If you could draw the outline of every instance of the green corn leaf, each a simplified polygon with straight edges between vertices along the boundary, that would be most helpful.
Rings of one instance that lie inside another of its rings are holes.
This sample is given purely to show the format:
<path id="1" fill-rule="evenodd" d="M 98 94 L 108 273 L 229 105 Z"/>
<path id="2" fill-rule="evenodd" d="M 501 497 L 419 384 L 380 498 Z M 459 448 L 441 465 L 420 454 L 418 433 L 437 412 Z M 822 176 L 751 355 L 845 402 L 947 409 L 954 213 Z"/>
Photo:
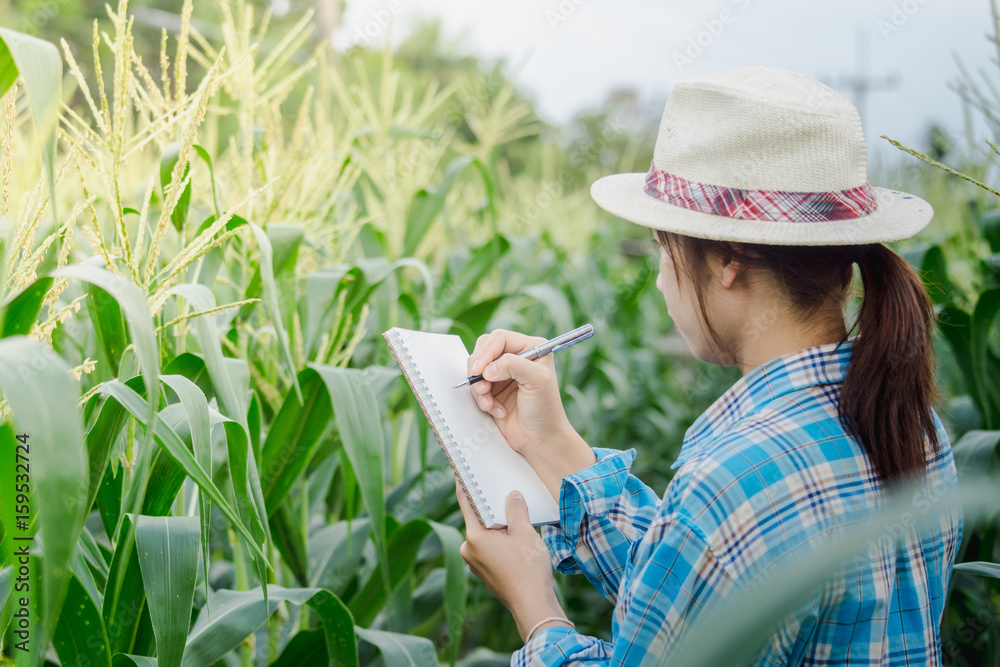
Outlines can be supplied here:
<path id="1" fill-rule="evenodd" d="M 198 518 L 192 517 L 150 517 L 136 516 L 135 541 L 152 624 L 156 638 L 157 662 L 160 667 L 180 666 L 189 628 L 198 564 L 200 535 Z"/>
<path id="2" fill-rule="evenodd" d="M 112 662 L 112 667 L 157 667 L 157 660 L 154 658 L 143 656 L 120 653 L 114 656 Z"/>
<path id="3" fill-rule="evenodd" d="M 973 368 L 986 426 L 989 429 L 1000 428 L 1000 388 L 994 383 L 997 367 L 1000 362 L 990 350 L 988 342 L 989 334 L 1000 311 L 1000 288 L 993 288 L 982 293 L 972 315 L 971 340 L 973 359 Z"/>
<path id="4" fill-rule="evenodd" d="M 214 212 L 217 219 L 222 216 L 218 198 L 214 168 L 214 164 L 210 154 L 205 148 L 197 144 L 192 144 L 192 147 L 208 166 L 212 189 Z"/>
<path id="5" fill-rule="evenodd" d="M 309 551 L 303 527 L 301 514 L 290 506 L 290 501 L 280 505 L 269 519 L 270 535 L 282 558 L 291 571 L 300 586 L 304 586 L 308 584 L 307 564 L 309 556 Z"/>
<path id="6" fill-rule="evenodd" d="M 374 527 L 374 538 L 379 560 L 385 566 L 388 562 L 388 556 L 385 526 L 384 466 L 386 445 L 381 412 L 374 392 L 361 370 L 337 368 L 313 364 L 307 364 L 318 372 L 328 391 L 334 417 L 343 448 L 355 473 L 361 493 Z M 384 582 L 387 586 L 390 580 L 384 577 Z"/>
<path id="7" fill-rule="evenodd" d="M 429 522 L 440 544 L 445 564 L 446 579 L 445 584 L 445 611 L 448 630 L 451 664 L 455 664 L 461 644 L 461 639 L 465 616 L 467 592 L 466 565 L 460 553 L 460 546 L 464 542 L 464 538 L 455 527 L 433 522 Z"/>
<path id="8" fill-rule="evenodd" d="M 350 522 L 341 521 L 322 527 L 309 536 L 309 582 L 311 586 L 325 588 L 341 596 L 358 573 L 357 569 L 363 555 L 365 546 L 371 531 L 370 518 L 359 518 Z"/>
<path id="9" fill-rule="evenodd" d="M 320 376 L 314 369 L 305 368 L 298 375 L 298 381 L 302 389 L 302 400 L 288 393 L 272 423 L 263 446 L 261 482 L 267 512 L 270 516 L 286 500 L 291 489 L 307 468 L 318 446 L 328 431 L 331 420 L 331 408 L 327 390 Z"/>
<path id="10" fill-rule="evenodd" d="M 33 324 L 37 321 L 44 297 L 48 293 L 53 281 L 51 277 L 42 277 L 34 281 L 21 292 L 12 298 L 0 308 L 0 338 L 28 334 Z"/>
<path id="11" fill-rule="evenodd" d="M 300 247 L 305 237 L 305 230 L 302 226 L 271 223 L 267 226 L 266 232 L 272 245 L 275 286 L 278 296 L 278 303 L 281 310 L 281 318 L 283 322 L 293 323 L 296 311 L 299 279 L 296 274 L 296 266 Z"/>
<path id="12" fill-rule="evenodd" d="M 290 321 L 291 311 L 296 301 L 294 292 L 296 285 L 294 269 L 298 254 L 298 250 L 306 231 L 300 226 L 273 223 L 268 225 L 265 232 L 272 248 L 272 268 L 276 284 L 280 282 L 283 288 L 279 302 L 283 307 L 282 316 Z M 244 294 L 244 299 L 255 298 L 260 295 L 263 282 L 261 265 L 257 265 Z M 251 303 L 240 307 L 240 317 L 245 318 L 254 308 L 256 304 Z"/>
<path id="13" fill-rule="evenodd" d="M 434 220 L 444 207 L 446 198 L 458 177 L 473 160 L 473 155 L 462 155 L 453 159 L 446 168 L 441 181 L 434 187 L 418 191 L 414 197 L 407 215 L 402 256 L 412 256 Z"/>
<path id="14" fill-rule="evenodd" d="M 102 402 L 98 414 L 86 436 L 86 441 L 91 473 L 87 505 L 89 508 L 96 498 L 100 514 L 110 540 L 114 541 L 120 516 L 123 497 L 123 481 L 124 475 L 120 470 L 116 472 L 117 457 L 112 458 L 112 454 L 118 450 L 120 438 L 129 436 L 120 434 L 128 420 L 128 412 L 112 397 L 95 394 L 91 400 L 97 402 Z M 125 385 L 135 391 L 144 392 L 144 379 L 139 375 L 126 380 Z M 130 497 L 134 497 L 140 490 L 139 486 L 131 485 L 129 489 Z M 157 480 L 151 476 L 150 480 L 155 484 Z"/>
<path id="15" fill-rule="evenodd" d="M 247 526 L 252 537 L 247 543 L 261 581 L 266 581 L 266 562 L 256 555 L 263 549 L 268 527 L 256 468 L 249 465 L 252 456 L 245 430 L 241 425 L 209 407 L 199 389 L 184 377 L 166 375 L 162 377 L 182 397 L 182 405 L 169 405 L 159 413 L 160 419 L 187 449 L 195 451 L 191 425 L 206 421 L 207 432 L 202 437 L 207 437 L 216 424 L 222 424 L 225 433 L 234 499 L 241 524 Z M 168 513 L 187 475 L 183 466 L 170 454 L 162 450 L 154 457 L 151 467 L 150 480 L 143 509 L 144 514 L 160 516 Z M 204 516 L 202 523 L 202 534 L 207 534 L 209 516 Z M 202 490 L 203 504 L 211 503 L 213 497 Z M 185 400 L 195 408 L 190 411 L 183 405 Z M 201 430 L 202 426 L 196 426 L 193 430 Z"/>
<path id="16" fill-rule="evenodd" d="M 120 471 L 116 474 L 113 466 L 109 464 L 106 468 L 96 495 L 97 508 L 100 514 L 108 539 L 113 541 L 121 516 L 121 503 L 123 492 L 123 475 Z"/>
<path id="17" fill-rule="evenodd" d="M 476 158 L 472 163 L 476 168 L 480 175 L 484 186 L 486 190 L 486 198 L 483 203 L 483 207 L 489 215 L 489 218 L 492 225 L 492 231 L 494 235 L 499 233 L 497 225 L 498 217 L 496 207 L 496 182 L 489 167 L 485 164 L 480 159 Z"/>
<path id="18" fill-rule="evenodd" d="M 91 506 L 95 498 L 99 495 L 102 483 L 106 481 L 109 484 L 117 482 L 118 496 L 117 508 L 114 512 L 115 526 L 120 512 L 122 474 L 120 471 L 115 479 L 105 480 L 106 473 L 113 449 L 128 418 L 128 413 L 120 404 L 111 397 L 106 397 L 97 416 L 86 436 L 86 444 L 89 462 L 90 476 L 87 507 Z M 141 389 L 144 381 L 139 375 L 127 381 L 126 385 L 133 389 Z M 114 525 L 109 534 L 114 535 Z M 103 398 L 95 395 L 99 399 Z"/>
<path id="19" fill-rule="evenodd" d="M 954 565 L 955 570 L 972 574 L 996 578 L 1000 578 L 1000 564 L 989 562 L 967 562 Z"/>
<path id="20" fill-rule="evenodd" d="M 307 514 L 311 516 L 318 513 L 325 515 L 326 509 L 326 500 L 331 488 L 334 476 L 340 464 L 340 456 L 330 455 L 314 465 L 308 479 L 308 487 L 306 491 Z"/>
<path id="21" fill-rule="evenodd" d="M 435 282 L 431 271 L 427 264 L 414 258 L 405 257 L 390 263 L 383 257 L 361 259 L 353 266 L 346 265 L 314 272 L 306 278 L 305 304 L 300 309 L 304 333 L 304 348 L 309 358 L 313 358 L 318 350 L 320 336 L 325 333 L 331 336 L 337 335 L 340 322 L 332 322 L 337 309 L 340 293 L 344 292 L 345 303 L 344 314 L 352 316 L 352 322 L 356 325 L 361 309 L 370 299 L 375 290 L 400 268 L 415 268 L 424 286 L 424 297 L 427 303 L 433 303 Z"/>
<path id="22" fill-rule="evenodd" d="M 157 406 L 158 377 L 160 370 L 159 348 L 153 327 L 151 315 L 145 298 L 136 286 L 122 277 L 95 266 L 85 265 L 71 265 L 54 270 L 51 275 L 55 277 L 74 278 L 95 285 L 111 295 L 120 307 L 128 323 L 132 343 L 135 347 L 145 385 L 147 401 L 146 412 L 146 423 L 154 423 Z M 152 442 L 152 434 L 148 433 L 144 447 L 149 447 Z M 99 311 L 97 319 L 102 319 Z"/>
<path id="23" fill-rule="evenodd" d="M 292 637 L 284 648 L 276 661 L 271 663 L 270 667 L 300 667 L 304 665 L 317 665 L 327 661 L 327 651 L 322 629 L 314 630 L 301 630 Z"/>
<path id="24" fill-rule="evenodd" d="M 152 324 L 152 318 L 145 298 L 135 284 L 120 276 L 96 266 L 81 264 L 58 268 L 50 274 L 55 277 L 75 278 L 99 289 L 109 298 L 97 303 L 91 315 L 99 332 L 104 326 L 102 317 L 106 311 L 112 314 L 109 334 L 119 346 L 124 345 L 124 333 L 120 326 L 120 316 L 125 315 L 134 348 L 111 349 L 107 354 L 118 374 L 131 369 L 130 356 L 124 353 L 129 349 L 133 349 L 142 371 L 146 400 L 146 424 L 154 423 L 159 400 L 158 388 L 159 364 L 159 348 Z M 136 482 L 127 489 L 128 509 L 140 510 L 148 479 L 149 458 L 152 453 L 153 434 L 151 429 L 146 429 L 146 435 L 140 449 L 134 478 Z M 125 552 L 129 552 L 134 537 L 130 523 L 121 543 Z M 123 580 L 116 580 L 113 587 L 117 589 L 123 585 Z M 126 576 L 126 570 L 122 569 L 116 574 L 120 577 Z M 108 338 L 105 342 L 105 350 L 109 351 Z"/>
<path id="25" fill-rule="evenodd" d="M 996 459 L 1000 445 L 1000 431 L 992 431 L 974 430 L 966 433 L 956 442 L 952 445 L 952 449 L 957 468 L 961 473 L 965 471 L 980 471 L 987 470 Z"/>
<path id="26" fill-rule="evenodd" d="M 172 181 L 172 173 L 179 159 L 180 149 L 180 142 L 173 142 L 167 146 L 161 157 L 159 165 L 159 173 L 163 199 L 167 198 L 166 192 Z M 191 196 L 191 182 L 188 182 L 180 196 L 171 215 L 171 221 L 177 231 L 181 234 L 187 217 Z M 190 170 L 190 164 L 186 164 L 179 179 L 178 185 L 186 178 Z"/>
<path id="27" fill-rule="evenodd" d="M 76 576 L 71 576 L 63 611 L 58 620 L 53 640 L 53 645 L 63 664 L 83 664 L 95 666 L 109 666 L 111 662 L 110 646 L 98 605 Z"/>
<path id="28" fill-rule="evenodd" d="M 448 276 L 441 284 L 440 311 L 444 317 L 455 319 L 471 306 L 470 299 L 486 275 L 510 249 L 510 242 L 503 236 L 497 235 L 481 246 L 473 250 L 469 259 L 462 267 L 455 276 Z"/>
<path id="29" fill-rule="evenodd" d="M 221 590 L 213 596 L 211 618 L 203 610 L 190 632 L 182 665 L 189 666 L 208 665 L 218 661 L 264 624 L 281 601 L 308 606 L 315 611 L 321 620 L 330 664 L 352 667 L 358 664 L 357 651 L 353 620 L 341 601 L 329 591 L 315 588 L 292 589 L 271 585 L 269 589 L 269 602 L 265 603 L 262 591 L 258 588 L 250 591 Z"/>
<path id="30" fill-rule="evenodd" d="M 409 321 L 400 320 L 397 325 L 404 328 L 417 329 L 424 329 L 424 319 L 421 314 L 420 309 L 412 294 L 405 292 L 401 292 L 397 298 L 397 304 L 401 307 L 403 312 L 410 318 Z"/>
<path id="31" fill-rule="evenodd" d="M 260 400 L 256 392 L 252 390 L 247 413 L 247 419 L 250 441 L 256 461 L 262 461 L 263 457 L 261 445 L 261 433 L 263 429 L 263 417 Z"/>
<path id="32" fill-rule="evenodd" d="M 401 667 L 432 667 L 439 664 L 433 642 L 426 638 L 360 627 L 356 627 L 355 631 L 358 637 L 378 648 L 386 664 Z"/>
<path id="33" fill-rule="evenodd" d="M 65 361 L 44 343 L 22 336 L 0 339 L 0 386 L 13 413 L 14 434 L 27 434 L 27 464 L 30 468 L 30 507 L 33 515 L 28 530 L 20 529 L 13 522 L 5 524 L 5 529 L 16 537 L 40 533 L 44 546 L 44 558 L 40 561 L 32 555 L 33 569 L 42 577 L 41 616 L 31 620 L 42 623 L 32 633 L 33 661 L 49 642 L 69 584 L 69 561 L 85 519 L 88 487 L 87 459 L 83 441 L 83 429 L 77 404 L 79 392 Z M 12 487 L 17 478 L 16 460 L 14 443 L 9 443 L 8 454 L 0 465 L 3 486 Z"/>
<path id="34" fill-rule="evenodd" d="M 471 305 L 468 309 L 457 314 L 452 321 L 452 326 L 449 332 L 460 336 L 468 350 L 474 349 L 476 340 L 487 328 L 489 321 L 500 305 L 509 299 L 509 295 L 504 294 L 494 297 L 488 298 L 481 302 Z"/>
<path id="35" fill-rule="evenodd" d="M 133 539 L 130 546 L 125 543 L 125 538 L 133 530 L 132 515 L 124 514 L 121 519 L 121 538 L 115 548 L 109 572 L 102 610 L 102 615 L 108 638 L 112 655 L 132 651 L 143 622 L 148 622 L 149 617 L 144 614 L 146 599 L 137 551 Z"/>
<path id="36" fill-rule="evenodd" d="M 953 306 L 943 308 L 939 316 L 941 332 L 949 344 L 956 362 L 962 373 L 967 385 L 967 389 L 981 413 L 985 415 L 985 410 L 979 390 L 974 369 L 974 358 L 972 344 L 972 318 L 967 312 Z"/>
<path id="37" fill-rule="evenodd" d="M 14 590 L 14 565 L 0 567 L 0 637 L 4 637 L 13 616 L 13 605 L 9 605 L 8 603 Z M 4 549 L 0 549 L 0 553 L 5 553 L 5 546 Z"/>
<path id="38" fill-rule="evenodd" d="M 74 549 L 71 557 L 70 566 L 72 574 L 83 588 L 87 595 L 95 606 L 98 608 L 103 604 L 103 596 L 94 577 L 87 560 L 84 556 L 83 552 L 84 534 L 90 535 L 85 527 L 81 533 L 80 548 Z M 63 606 L 67 612 L 73 608 Z"/>
<path id="39" fill-rule="evenodd" d="M 298 256 L 298 252 L 305 235 L 305 229 L 297 225 L 271 223 L 267 227 L 266 232 L 273 251 L 273 270 L 276 278 L 283 274 L 293 273 Z"/>
<path id="40" fill-rule="evenodd" d="M 52 43 L 0 26 L 0 98 L 8 91 L 20 74 L 42 142 L 42 151 L 49 188 L 49 199 L 54 225 L 59 225 L 56 205 L 54 167 L 55 161 L 55 134 L 61 101 L 62 61 L 57 48 Z"/>
<path id="41" fill-rule="evenodd" d="M 553 329 L 551 333 L 553 337 L 574 328 L 574 320 L 571 307 L 566 294 L 553 285 L 545 283 L 538 283 L 522 287 L 520 292 L 538 301 L 546 309 L 545 320 L 551 322 Z M 535 335 L 546 335 L 541 332 Z"/>
<path id="42" fill-rule="evenodd" d="M 130 342 L 121 308 L 116 300 L 105 290 L 95 285 L 85 285 L 84 290 L 87 295 L 85 302 L 89 316 L 104 354 L 102 361 L 107 363 L 113 374 L 118 375 L 123 355 Z"/>
<path id="43" fill-rule="evenodd" d="M 303 344 L 308 358 L 314 358 L 320 335 L 324 332 L 329 332 L 332 327 L 330 322 L 336 309 L 338 288 L 342 279 L 346 275 L 348 267 L 344 266 L 338 268 L 315 271 L 305 278 L 305 292 L 300 313 L 303 331 Z"/>
<path id="44" fill-rule="evenodd" d="M 210 287 L 215 283 L 218 272 L 222 265 L 225 256 L 226 248 L 221 246 L 215 246 L 198 260 L 193 271 L 191 281 Z M 237 215 L 233 215 L 225 225 L 225 231 L 230 231 L 248 223 L 245 219 Z M 198 228 L 199 235 L 221 216 L 217 213 L 207 218 Z"/>
<path id="45" fill-rule="evenodd" d="M 242 536 L 247 540 L 252 552 L 260 558 L 264 558 L 263 552 L 255 542 L 250 532 L 194 457 L 174 431 L 161 419 L 157 416 L 154 427 L 156 439 L 164 450 L 180 465 L 188 476 L 219 506 L 220 510 Z M 109 381 L 102 385 L 101 391 L 116 398 L 134 417 L 144 424 L 146 415 L 143 410 L 143 401 L 137 393 L 118 381 Z"/>
<path id="46" fill-rule="evenodd" d="M 449 629 L 457 643 L 460 636 L 460 625 L 463 620 L 466 595 L 464 562 L 457 550 L 463 540 L 453 529 L 417 517 L 392 532 L 389 541 L 388 577 L 390 582 L 390 590 L 396 590 L 407 578 L 412 577 L 421 546 L 427 537 L 434 534 L 440 542 L 445 559 L 446 573 L 446 590 L 445 603 Z M 362 625 L 369 625 L 382 610 L 388 600 L 389 594 L 382 582 L 381 563 L 350 601 L 348 605 L 357 622 Z"/>
<path id="47" fill-rule="evenodd" d="M 272 247 L 266 233 L 259 226 L 248 222 L 257 242 L 260 255 L 260 267 L 264 288 L 265 298 L 271 313 L 274 325 L 278 338 L 281 352 L 286 362 L 288 372 L 292 375 L 296 396 L 302 401 L 302 392 L 297 377 L 294 360 L 291 354 L 288 335 L 283 323 L 279 303 L 274 270 L 272 262 Z"/>
<path id="48" fill-rule="evenodd" d="M 951 301 L 952 295 L 956 294 L 956 289 L 949 277 L 947 269 L 947 262 L 942 249 L 939 245 L 933 245 L 925 252 L 920 265 L 920 270 L 929 295 L 935 304 L 943 304 Z"/>
<path id="49" fill-rule="evenodd" d="M 234 420 L 223 418 L 223 425 L 226 435 L 228 459 L 236 508 L 243 523 L 248 526 L 257 550 L 251 549 L 259 581 L 266 585 L 267 579 L 267 562 L 253 552 L 263 550 L 269 529 L 267 515 L 253 453 L 245 427 Z M 268 589 L 265 585 L 264 592 L 265 602 L 267 599 Z"/>
<path id="50" fill-rule="evenodd" d="M 184 376 L 164 374 L 160 379 L 176 393 L 186 414 L 192 447 L 195 458 L 201 467 L 211 476 L 212 464 L 211 424 L 208 402 L 201 390 Z M 205 571 L 209 571 L 210 564 L 209 549 L 209 540 L 211 513 L 211 499 L 202 491 L 200 495 L 199 507 L 200 527 L 200 540 Z M 208 578 L 205 576 L 205 593 L 208 597 Z M 155 628 L 155 614 L 151 613 L 154 617 L 154 630 Z"/>
<path id="51" fill-rule="evenodd" d="M 163 373 L 168 374 L 182 375 L 190 380 L 201 389 L 206 396 L 216 396 L 216 392 L 208 372 L 204 357 L 201 355 L 189 352 L 185 352 L 172 358 L 163 369 Z M 219 403 L 221 408 L 222 403 L 220 398 Z"/>
<path id="52" fill-rule="evenodd" d="M 175 459 L 162 449 L 155 453 L 150 468 L 150 478 L 141 514 L 151 516 L 164 516 L 169 515 L 179 492 L 187 475 Z M 190 420 L 180 403 L 168 405 L 159 412 L 159 417 L 178 437 L 189 450 L 193 452 Z M 223 418 L 217 411 L 211 411 L 210 416 L 212 429 Z"/>

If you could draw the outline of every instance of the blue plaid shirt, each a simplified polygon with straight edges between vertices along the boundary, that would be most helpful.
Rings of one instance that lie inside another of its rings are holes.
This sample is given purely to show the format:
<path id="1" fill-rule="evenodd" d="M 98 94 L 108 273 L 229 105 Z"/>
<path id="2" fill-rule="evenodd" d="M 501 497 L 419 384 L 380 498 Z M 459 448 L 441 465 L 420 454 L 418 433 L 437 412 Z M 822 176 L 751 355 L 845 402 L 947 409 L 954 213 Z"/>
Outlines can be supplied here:
<path id="1" fill-rule="evenodd" d="M 857 441 L 846 433 L 837 415 L 840 387 L 850 360 L 852 340 L 815 347 L 773 359 L 747 373 L 705 412 L 686 433 L 673 477 L 662 498 L 629 472 L 636 452 L 596 448 L 597 463 L 564 479 L 560 491 L 560 523 L 541 528 L 557 571 L 584 574 L 614 606 L 611 643 L 558 626 L 541 631 L 511 657 L 514 667 L 553 665 L 632 665 L 661 662 L 692 622 L 711 604 L 771 573 L 771 566 L 801 544 L 872 516 L 880 504 L 882 486 Z M 963 528 L 958 511 L 931 523 L 932 531 L 898 528 L 903 537 L 896 546 L 888 539 L 861 556 L 778 629 L 751 663 L 757 665 L 940 665 L 941 659 L 940 625 L 950 574 Z M 957 475 L 947 435 L 937 414 L 933 415 L 942 445 L 936 452 L 928 448 L 928 482 L 936 489 L 955 487 Z"/>

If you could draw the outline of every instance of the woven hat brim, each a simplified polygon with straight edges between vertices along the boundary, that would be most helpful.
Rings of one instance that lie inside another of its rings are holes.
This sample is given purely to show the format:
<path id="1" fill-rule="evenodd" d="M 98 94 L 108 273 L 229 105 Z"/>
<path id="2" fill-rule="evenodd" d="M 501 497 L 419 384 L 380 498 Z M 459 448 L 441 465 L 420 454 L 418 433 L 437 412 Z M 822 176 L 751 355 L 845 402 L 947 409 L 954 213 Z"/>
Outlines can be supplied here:
<path id="1" fill-rule="evenodd" d="M 624 173 L 606 176 L 594 182 L 591 188 L 591 196 L 600 207 L 618 217 L 648 227 L 700 238 L 772 245 L 855 245 L 896 241 L 914 236 L 928 225 L 933 216 L 933 209 L 929 203 L 911 194 L 874 186 L 878 204 L 876 211 L 870 215 L 854 219 L 825 222 L 780 222 L 745 220 L 694 211 L 665 203 L 645 193 L 646 173 Z"/>

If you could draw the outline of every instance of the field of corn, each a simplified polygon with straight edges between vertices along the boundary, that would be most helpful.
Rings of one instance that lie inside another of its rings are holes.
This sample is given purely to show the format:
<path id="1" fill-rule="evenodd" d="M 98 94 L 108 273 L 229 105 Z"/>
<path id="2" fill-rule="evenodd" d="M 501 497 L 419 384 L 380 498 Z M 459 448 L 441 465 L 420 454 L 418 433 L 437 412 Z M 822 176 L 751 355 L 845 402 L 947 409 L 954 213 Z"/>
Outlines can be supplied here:
<path id="1" fill-rule="evenodd" d="M 643 230 L 600 212 L 587 193 L 592 179 L 616 171 L 646 171 L 652 128 L 625 98 L 578 117 L 569 128 L 549 127 L 500 66 L 448 52 L 430 23 L 394 49 L 336 52 L 316 36 L 312 13 L 279 19 L 243 0 L 221 0 L 201 9 L 184 0 L 167 31 L 123 0 L 62 40 L 55 21 L 37 39 L 0 16 L 0 664 L 39 665 L 505 665 L 520 642 L 511 616 L 471 574 L 457 551 L 463 537 L 452 472 L 380 334 L 393 326 L 459 334 L 471 350 L 478 334 L 500 327 L 548 337 L 592 321 L 598 335 L 556 360 L 569 419 L 591 445 L 639 450 L 634 473 L 663 490 L 686 427 L 739 377 L 737 370 L 707 366 L 684 354 L 655 285 L 656 254 Z M 1000 431 L 1000 201 L 987 184 L 998 149 L 971 141 L 964 145 L 933 144 L 928 155 L 899 155 L 904 167 L 872 181 L 922 193 L 938 212 L 928 231 L 895 248 L 921 270 L 938 310 L 942 407 L 963 476 L 996 466 Z M 1000 562 L 994 485 L 970 481 L 966 533 L 942 629 L 947 665 L 1000 665 Z M 682 665 L 716 665 L 751 654 L 771 623 L 793 608 L 839 559 L 861 550 L 872 534 L 857 534 L 799 576 L 764 587 L 751 602 L 734 599 L 731 624 L 693 632 Z M 610 640 L 611 608 L 583 578 L 556 576 L 559 597 L 580 631 Z M 1000 137 L 994 69 L 981 79 L 962 71 L 953 90 Z"/>

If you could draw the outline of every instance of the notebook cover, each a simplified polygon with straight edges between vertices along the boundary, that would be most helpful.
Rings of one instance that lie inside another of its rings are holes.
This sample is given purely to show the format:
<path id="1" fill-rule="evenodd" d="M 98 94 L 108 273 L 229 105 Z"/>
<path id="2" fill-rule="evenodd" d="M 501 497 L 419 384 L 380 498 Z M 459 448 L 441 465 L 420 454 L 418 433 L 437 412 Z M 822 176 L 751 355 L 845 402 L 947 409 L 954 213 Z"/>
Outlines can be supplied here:
<path id="1" fill-rule="evenodd" d="M 506 498 L 510 491 L 517 489 L 524 495 L 533 525 L 559 523 L 559 506 L 526 458 L 511 448 L 491 416 L 479 408 L 468 387 L 453 387 L 467 376 L 466 361 L 469 354 L 459 336 L 416 331 L 395 327 L 383 334 L 446 455 L 484 526 L 506 525 Z"/>

